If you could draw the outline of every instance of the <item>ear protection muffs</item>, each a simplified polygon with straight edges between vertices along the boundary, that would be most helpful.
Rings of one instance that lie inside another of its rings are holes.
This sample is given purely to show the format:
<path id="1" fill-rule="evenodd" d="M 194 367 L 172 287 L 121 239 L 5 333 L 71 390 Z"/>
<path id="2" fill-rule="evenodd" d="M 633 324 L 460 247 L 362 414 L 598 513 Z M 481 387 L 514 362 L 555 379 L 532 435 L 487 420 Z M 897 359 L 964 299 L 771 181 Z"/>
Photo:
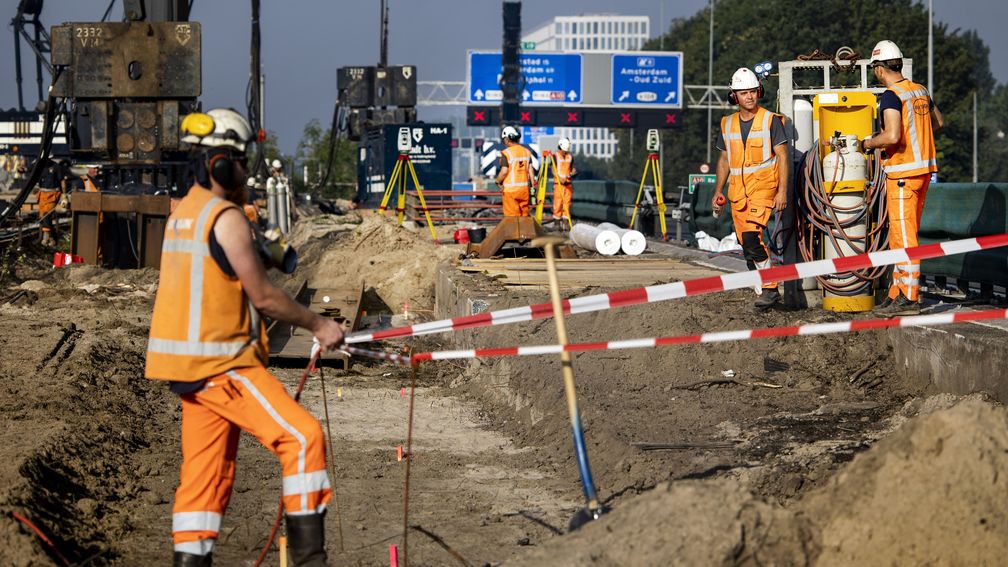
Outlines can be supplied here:
<path id="1" fill-rule="evenodd" d="M 729 101 L 733 104 L 737 105 L 738 103 L 737 97 L 734 90 L 730 90 L 728 95 Z M 763 98 L 765 91 L 764 87 L 761 82 L 757 88 L 757 94 L 758 100 Z"/>
<path id="2" fill-rule="evenodd" d="M 236 181 L 235 165 L 232 159 L 225 153 L 218 153 L 210 157 L 207 163 L 207 167 L 209 171 L 209 175 L 222 186 L 229 189 L 233 189 Z"/>

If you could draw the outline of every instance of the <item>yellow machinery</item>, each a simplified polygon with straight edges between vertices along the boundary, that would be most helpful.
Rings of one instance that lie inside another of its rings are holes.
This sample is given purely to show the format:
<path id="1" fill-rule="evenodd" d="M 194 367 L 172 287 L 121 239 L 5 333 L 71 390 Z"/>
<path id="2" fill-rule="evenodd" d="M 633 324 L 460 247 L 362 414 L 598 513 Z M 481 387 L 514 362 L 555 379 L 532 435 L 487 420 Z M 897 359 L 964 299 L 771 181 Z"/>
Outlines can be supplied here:
<path id="1" fill-rule="evenodd" d="M 878 218 L 880 201 L 884 203 L 884 185 L 880 175 L 872 175 L 869 159 L 859 151 L 859 141 L 872 134 L 877 110 L 875 94 L 867 91 L 841 90 L 817 94 L 812 101 L 813 130 L 819 141 L 817 159 L 807 159 L 806 169 L 815 168 L 811 173 L 806 172 L 806 199 L 809 205 L 810 224 L 818 233 L 818 249 L 814 254 L 823 259 L 851 256 L 869 251 L 882 219 Z M 822 307 L 827 310 L 846 312 L 869 312 L 873 306 L 873 280 L 877 273 L 848 273 L 819 279 L 823 292 Z"/>

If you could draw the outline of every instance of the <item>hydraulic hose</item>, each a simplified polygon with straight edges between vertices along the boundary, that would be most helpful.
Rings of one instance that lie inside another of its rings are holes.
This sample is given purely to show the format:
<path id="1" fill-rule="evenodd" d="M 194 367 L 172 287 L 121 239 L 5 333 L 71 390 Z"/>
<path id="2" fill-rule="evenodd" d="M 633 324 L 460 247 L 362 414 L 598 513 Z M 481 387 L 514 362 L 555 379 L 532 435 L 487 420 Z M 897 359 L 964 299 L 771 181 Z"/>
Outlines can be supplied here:
<path id="1" fill-rule="evenodd" d="M 876 150 L 869 158 L 869 178 L 862 201 L 848 207 L 833 202 L 834 193 L 826 190 L 823 176 L 821 159 L 816 151 L 807 151 L 803 165 L 804 183 L 803 190 L 798 192 L 798 205 L 802 208 L 801 225 L 797 232 L 798 249 L 804 262 L 818 259 L 820 249 L 830 245 L 840 251 L 842 242 L 851 250 L 851 254 L 859 254 L 883 250 L 888 247 L 887 209 L 884 172 L 880 166 L 880 153 Z M 817 280 L 823 289 L 840 296 L 852 296 L 864 294 L 866 287 L 885 273 L 886 267 L 875 267 L 837 275 L 844 278 L 853 277 L 847 281 L 837 281 L 836 277 L 817 276 Z M 853 229 L 868 225 L 864 236 L 852 235 Z M 837 151 L 842 169 L 844 157 Z M 839 167 L 835 172 L 831 184 L 835 181 Z M 820 147 L 817 139 L 813 147 Z"/>

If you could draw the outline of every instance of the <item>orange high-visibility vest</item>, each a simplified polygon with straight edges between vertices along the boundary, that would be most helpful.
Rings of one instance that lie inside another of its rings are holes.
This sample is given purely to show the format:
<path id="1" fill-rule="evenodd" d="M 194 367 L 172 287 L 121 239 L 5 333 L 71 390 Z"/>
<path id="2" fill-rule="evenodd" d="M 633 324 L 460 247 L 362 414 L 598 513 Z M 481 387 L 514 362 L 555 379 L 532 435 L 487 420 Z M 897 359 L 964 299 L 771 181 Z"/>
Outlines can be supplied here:
<path id="1" fill-rule="evenodd" d="M 779 164 L 772 147 L 771 128 L 771 120 L 780 116 L 758 106 L 745 145 L 742 141 L 739 111 L 721 119 L 721 128 L 730 167 L 729 180 L 728 199 L 733 202 L 738 202 L 750 197 L 773 199 L 778 188 L 779 180 Z"/>
<path id="2" fill-rule="evenodd" d="M 532 158 L 532 153 L 522 145 L 516 144 L 504 149 L 501 153 L 507 158 L 508 168 L 508 173 L 503 182 L 503 189 L 505 192 L 528 191 L 531 184 Z"/>
<path id="3" fill-rule="evenodd" d="M 569 178 L 572 167 L 572 156 L 569 152 L 565 155 L 558 152 L 553 155 L 556 165 L 556 170 L 555 185 L 558 186 L 562 185 L 568 187 L 573 183 Z M 562 177 L 566 179 L 566 182 L 562 183 L 558 180 Z"/>
<path id="4" fill-rule="evenodd" d="M 83 187 L 85 192 L 99 192 L 98 188 L 91 178 L 87 175 L 80 176 L 83 183 Z"/>
<path id="5" fill-rule="evenodd" d="M 211 255 L 208 241 L 215 222 L 224 211 L 237 206 L 195 185 L 170 216 L 164 233 L 158 291 L 151 320 L 145 374 L 147 378 L 191 382 L 217 375 L 232 369 L 266 364 L 269 350 L 264 325 L 259 314 L 245 294 L 238 278 L 225 274 Z"/>
<path id="6" fill-rule="evenodd" d="M 897 95 L 902 103 L 901 137 L 898 143 L 885 149 L 887 157 L 883 163 L 887 177 L 897 179 L 929 174 L 938 170 L 936 163 L 936 152 L 932 128 L 930 95 L 924 86 L 907 80 L 896 83 L 888 89 Z"/>

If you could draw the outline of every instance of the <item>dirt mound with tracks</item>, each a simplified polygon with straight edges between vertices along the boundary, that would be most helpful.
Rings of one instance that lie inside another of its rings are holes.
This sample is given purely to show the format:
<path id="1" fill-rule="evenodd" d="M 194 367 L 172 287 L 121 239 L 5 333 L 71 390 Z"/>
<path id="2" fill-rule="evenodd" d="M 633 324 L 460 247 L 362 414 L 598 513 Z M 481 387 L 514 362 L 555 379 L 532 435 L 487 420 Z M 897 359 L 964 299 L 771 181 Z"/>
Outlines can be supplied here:
<path id="1" fill-rule="evenodd" d="M 980 398 L 920 397 L 895 367 L 885 333 L 865 333 L 578 354 L 574 368 L 592 471 L 609 514 L 573 533 L 565 533 L 580 496 L 558 359 L 534 357 L 426 364 L 420 368 L 411 499 L 410 557 L 412 564 L 445 565 L 464 557 L 470 564 L 563 565 L 739 564 L 992 563 L 1005 554 L 1008 531 L 1005 509 L 1008 421 L 1005 408 Z M 83 265 L 53 270 L 37 249 L 26 254 L 0 253 L 0 411 L 4 417 L 0 449 L 0 564 L 21 566 L 59 562 L 54 552 L 12 514 L 16 512 L 34 523 L 71 563 L 95 565 L 157 564 L 169 557 L 171 504 L 179 467 L 179 402 L 163 385 L 142 379 L 143 359 L 157 270 L 113 271 Z M 383 363 L 360 362 L 351 372 L 328 374 L 330 398 L 338 386 L 343 404 L 334 403 L 335 482 L 340 488 L 344 553 L 338 552 L 336 523 L 326 526 L 332 564 L 387 565 L 387 544 L 401 541 L 403 470 L 394 448 L 405 441 L 408 371 Z M 302 266 L 293 277 L 272 276 L 286 287 L 297 278 L 348 284 L 364 280 L 396 312 L 407 302 L 422 318 L 433 303 L 435 265 L 458 257 L 460 246 L 433 243 L 426 232 L 400 229 L 387 218 L 347 215 L 299 222 L 291 238 L 301 253 Z M 739 291 L 569 317 L 570 341 L 610 340 L 840 320 L 841 315 L 816 311 L 751 314 L 752 293 Z M 219 564 L 244 564 L 259 553 L 273 518 L 280 479 L 275 458 L 248 436 L 242 436 L 235 491 L 215 557 Z M 553 323 L 547 320 L 406 341 L 414 350 L 555 343 Z M 545 292 L 500 290 L 511 306 L 546 301 Z M 301 371 L 296 367 L 271 369 L 292 388 Z M 321 393 L 311 384 L 304 402 L 320 416 Z"/>

